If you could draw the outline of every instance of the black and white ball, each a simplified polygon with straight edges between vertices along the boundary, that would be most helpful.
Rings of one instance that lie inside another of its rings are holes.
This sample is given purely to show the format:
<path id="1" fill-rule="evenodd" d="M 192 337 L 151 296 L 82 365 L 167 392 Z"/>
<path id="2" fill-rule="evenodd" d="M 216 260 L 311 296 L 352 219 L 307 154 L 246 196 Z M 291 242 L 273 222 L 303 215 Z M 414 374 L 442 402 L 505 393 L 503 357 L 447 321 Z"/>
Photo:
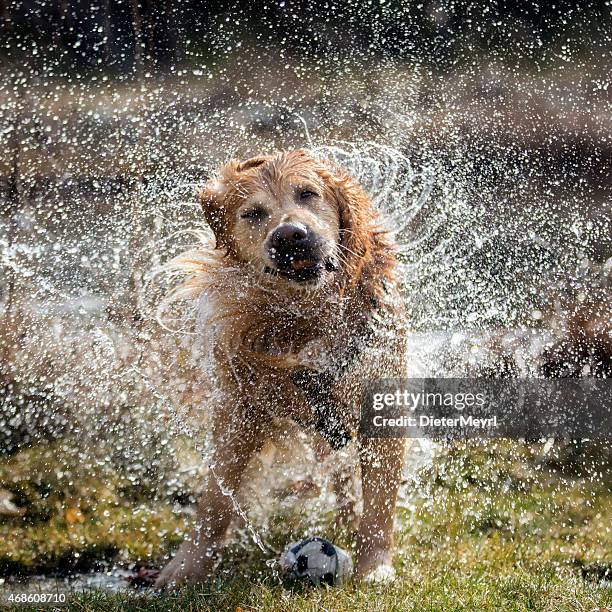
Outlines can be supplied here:
<path id="1" fill-rule="evenodd" d="M 318 537 L 310 537 L 299 542 L 290 544 L 281 557 L 280 562 L 281 566 L 292 578 L 307 579 L 316 586 L 325 584 L 330 586 L 342 584 L 351 577 L 353 569 L 351 557 L 345 551 L 325 539 Z"/>

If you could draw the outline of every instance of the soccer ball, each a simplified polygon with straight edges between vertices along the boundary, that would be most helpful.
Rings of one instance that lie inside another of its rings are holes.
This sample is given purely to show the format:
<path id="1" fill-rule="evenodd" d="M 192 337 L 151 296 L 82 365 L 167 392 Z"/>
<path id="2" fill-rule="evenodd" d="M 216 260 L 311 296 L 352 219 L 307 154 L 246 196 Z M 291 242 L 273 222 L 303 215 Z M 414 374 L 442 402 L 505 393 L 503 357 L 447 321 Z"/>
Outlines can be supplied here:
<path id="1" fill-rule="evenodd" d="M 280 562 L 281 567 L 293 578 L 306 579 L 316 586 L 324 584 L 331 586 L 342 584 L 351 577 L 353 568 L 351 559 L 348 553 L 333 544 L 327 540 L 319 537 L 310 537 L 299 542 L 290 544 L 281 557 Z"/>

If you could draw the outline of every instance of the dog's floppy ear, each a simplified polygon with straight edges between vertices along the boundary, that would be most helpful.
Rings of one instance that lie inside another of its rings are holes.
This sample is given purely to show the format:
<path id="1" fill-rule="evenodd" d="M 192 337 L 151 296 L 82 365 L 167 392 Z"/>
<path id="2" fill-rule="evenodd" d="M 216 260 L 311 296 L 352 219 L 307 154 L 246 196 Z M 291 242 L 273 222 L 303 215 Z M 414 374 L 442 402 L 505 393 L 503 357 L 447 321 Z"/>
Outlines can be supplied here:
<path id="1" fill-rule="evenodd" d="M 362 269 L 369 257 L 372 246 L 372 238 L 374 211 L 368 196 L 361 186 L 341 170 L 335 168 L 331 173 L 331 186 L 338 208 L 340 224 L 340 242 L 346 264 L 345 265 L 348 277 L 356 281 Z"/>
<path id="2" fill-rule="evenodd" d="M 227 228 L 227 212 L 225 204 L 225 199 L 228 187 L 221 176 L 209 180 L 199 194 L 200 203 L 207 223 L 215 235 L 217 248 L 226 246 L 224 239 Z"/>
<path id="3" fill-rule="evenodd" d="M 243 161 L 233 159 L 220 168 L 218 176 L 209 180 L 199 194 L 200 201 L 205 218 L 216 237 L 217 247 L 224 248 L 232 248 L 228 236 L 230 222 L 228 209 L 227 194 L 229 189 L 237 183 L 240 174 L 263 164 L 271 158 L 265 156 L 256 156 Z"/>
<path id="4" fill-rule="evenodd" d="M 241 162 L 236 162 L 237 165 L 236 170 L 239 172 L 245 171 L 252 168 L 260 166 L 271 158 L 267 156 L 255 156 L 253 157 Z"/>

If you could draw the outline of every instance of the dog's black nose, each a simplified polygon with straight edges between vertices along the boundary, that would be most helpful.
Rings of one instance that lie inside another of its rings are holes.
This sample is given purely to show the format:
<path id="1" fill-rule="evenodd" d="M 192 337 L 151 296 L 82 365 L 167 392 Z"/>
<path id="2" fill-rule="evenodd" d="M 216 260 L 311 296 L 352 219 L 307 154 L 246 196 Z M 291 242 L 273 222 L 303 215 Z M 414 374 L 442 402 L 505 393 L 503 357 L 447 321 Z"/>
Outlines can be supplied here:
<path id="1" fill-rule="evenodd" d="M 270 246 L 276 249 L 282 250 L 287 248 L 300 246 L 308 239 L 308 230 L 304 225 L 297 223 L 283 223 L 276 228 L 272 233 L 270 237 Z"/>
<path id="2" fill-rule="evenodd" d="M 325 269 L 323 260 L 321 240 L 317 233 L 300 222 L 293 221 L 281 224 L 269 233 L 266 245 L 268 258 L 271 264 L 270 269 L 295 281 L 308 281 L 319 277 Z"/>

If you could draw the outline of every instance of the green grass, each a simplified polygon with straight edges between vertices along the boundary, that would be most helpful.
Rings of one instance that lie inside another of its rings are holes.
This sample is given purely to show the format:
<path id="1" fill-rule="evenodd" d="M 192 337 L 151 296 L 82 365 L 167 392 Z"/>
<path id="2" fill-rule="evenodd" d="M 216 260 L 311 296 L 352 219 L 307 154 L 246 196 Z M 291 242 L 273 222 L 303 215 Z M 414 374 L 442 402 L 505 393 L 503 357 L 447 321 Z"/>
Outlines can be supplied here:
<path id="1" fill-rule="evenodd" d="M 571 575 L 553 574 L 544 570 L 534 573 L 527 573 L 519 569 L 510 576 L 498 575 L 493 568 L 472 568 L 459 574 L 434 568 L 424 572 L 419 580 L 403 573 L 392 586 L 380 587 L 351 585 L 341 588 L 289 591 L 278 586 L 255 582 L 243 578 L 208 584 L 200 588 L 186 590 L 175 596 L 149 597 L 134 595 L 118 595 L 110 596 L 97 592 L 80 597 L 67 608 L 73 610 L 114 610 L 118 611 L 143 610 L 176 611 L 199 610 L 285 610 L 289 611 L 354 610 L 382 611 L 415 610 L 449 611 L 454 610 L 556 610 L 590 610 L 612 604 L 612 596 L 595 587 L 581 582 Z"/>
<path id="2" fill-rule="evenodd" d="M 189 523 L 185 516 L 177 515 L 169 500 L 157 499 L 149 489 L 131 481 L 122 470 L 99 461 L 88 451 L 81 450 L 70 442 L 43 444 L 20 452 L 0 462 L 0 488 L 13 493 L 15 503 L 26 511 L 24 516 L 0 520 L 0 576 L 58 573 L 96 569 L 106 562 L 133 562 L 149 564 L 158 562 L 167 548 L 175 546 L 181 541 Z"/>
<path id="3" fill-rule="evenodd" d="M 528 446 L 515 443 L 491 443 L 485 446 L 456 446 L 437 459 L 432 467 L 422 472 L 412 500 L 398 512 L 402 528 L 397 532 L 396 582 L 390 586 L 347 585 L 341 588 L 321 589 L 284 585 L 273 577 L 257 547 L 233 546 L 222 561 L 217 578 L 199 587 L 160 596 L 135 592 L 113 595 L 95 592 L 73 596 L 66 609 L 75 610 L 380 610 L 586 610 L 612 608 L 612 589 L 601 587 L 601 577 L 612 570 L 612 493 L 608 460 L 595 453 L 582 452 L 575 456 L 541 457 L 541 445 Z M 98 544 L 113 542 L 122 552 L 118 559 L 151 558 L 150 549 L 176 546 L 177 538 L 162 538 L 148 531 L 151 521 L 169 534 L 182 520 L 157 507 L 156 514 L 147 518 L 127 517 L 129 507 L 120 505 L 103 522 L 91 516 L 92 525 L 99 521 Z M 280 547 L 291 536 L 286 517 L 278 517 L 267 540 Z M 22 546 L 33 536 L 32 526 L 23 526 L 19 536 Z M 47 547 L 53 549 L 53 539 L 62 533 L 61 525 L 54 525 Z M 122 525 L 120 539 L 108 532 L 112 524 Z M 348 544 L 346 535 L 333 535 L 335 541 Z M 42 534 L 49 525 L 48 520 L 38 526 Z M 85 530 L 83 522 L 76 527 Z"/>

